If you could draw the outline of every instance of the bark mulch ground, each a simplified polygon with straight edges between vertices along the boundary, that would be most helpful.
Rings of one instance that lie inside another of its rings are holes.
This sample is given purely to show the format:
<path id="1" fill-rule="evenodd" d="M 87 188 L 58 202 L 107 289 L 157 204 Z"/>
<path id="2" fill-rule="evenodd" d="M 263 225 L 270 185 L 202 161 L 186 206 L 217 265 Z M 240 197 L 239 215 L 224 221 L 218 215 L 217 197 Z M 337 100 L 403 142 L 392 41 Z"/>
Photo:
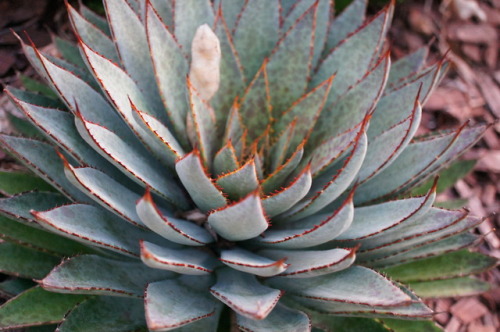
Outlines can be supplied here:
<path id="1" fill-rule="evenodd" d="M 480 142 L 464 155 L 463 159 L 479 160 L 474 170 L 451 189 L 439 195 L 438 200 L 467 199 L 471 213 L 480 216 L 492 215 L 476 230 L 485 238 L 476 250 L 500 258 L 500 215 L 494 213 L 500 212 L 500 115 L 500 0 L 428 0 L 424 1 L 406 0 L 398 4 L 389 40 L 394 58 L 398 58 L 425 45 L 430 45 L 430 62 L 438 61 L 446 54 L 452 65 L 450 71 L 425 106 L 420 133 L 455 127 L 467 121 L 471 123 L 495 123 Z M 17 0 L 13 1 L 0 1 L 0 85 L 19 84 L 19 72 L 29 76 L 34 74 L 20 50 L 16 38 L 11 34 L 11 29 L 23 36 L 25 30 L 36 45 L 50 52 L 54 49 L 51 45 L 51 31 L 72 38 L 62 1 L 46 0 Z M 491 332 L 500 331 L 500 271 L 496 269 L 479 276 L 493 285 L 490 292 L 458 299 L 450 298 L 427 301 L 439 313 L 434 319 L 449 332 Z M 9 131 L 9 125 L 5 117 L 5 111 L 11 111 L 12 107 L 0 91 L 0 131 Z M 4 169 L 19 168 L 11 158 L 0 152 L 0 167 Z"/>

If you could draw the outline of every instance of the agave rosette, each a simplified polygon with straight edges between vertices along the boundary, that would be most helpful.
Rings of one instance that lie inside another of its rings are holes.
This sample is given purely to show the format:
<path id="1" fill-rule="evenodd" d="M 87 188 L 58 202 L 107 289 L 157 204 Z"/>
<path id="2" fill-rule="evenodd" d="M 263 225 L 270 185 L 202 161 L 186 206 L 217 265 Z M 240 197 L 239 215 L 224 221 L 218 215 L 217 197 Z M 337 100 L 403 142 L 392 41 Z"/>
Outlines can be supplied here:
<path id="1" fill-rule="evenodd" d="M 78 42 L 77 47 L 58 39 L 62 59 L 44 54 L 31 45 L 22 44 L 28 59 L 54 91 L 43 95 L 7 88 L 10 98 L 40 132 L 38 138 L 1 135 L 2 146 L 50 185 L 35 184 L 43 190 L 10 194 L 0 201 L 0 209 L 7 218 L 1 218 L 2 254 L 15 258 L 1 264 L 2 271 L 21 277 L 1 286 L 17 295 L 0 309 L 0 328 L 60 324 L 58 331 L 133 331 L 146 327 L 152 331 L 216 331 L 234 312 L 236 325 L 243 331 L 309 331 L 313 325 L 326 330 L 333 328 L 394 329 L 412 327 L 427 331 L 437 328 L 429 322 L 407 322 L 399 319 L 430 319 L 433 313 L 407 285 L 423 297 L 434 296 L 437 289 L 455 289 L 458 284 L 476 291 L 486 286 L 468 275 L 495 265 L 494 259 L 463 250 L 480 240 L 468 231 L 482 221 L 465 212 L 434 207 L 435 185 L 424 196 L 400 198 L 402 194 L 433 176 L 479 139 L 487 125 L 471 126 L 414 140 L 421 116 L 421 106 L 444 73 L 444 61 L 425 67 L 426 49 L 422 49 L 392 64 L 383 44 L 393 10 L 393 3 L 365 22 L 365 1 L 356 0 L 334 20 L 330 0 L 186 0 L 180 1 L 104 0 L 107 21 L 82 6 L 80 12 L 67 5 Z M 36 287 L 25 279 L 36 279 Z"/>

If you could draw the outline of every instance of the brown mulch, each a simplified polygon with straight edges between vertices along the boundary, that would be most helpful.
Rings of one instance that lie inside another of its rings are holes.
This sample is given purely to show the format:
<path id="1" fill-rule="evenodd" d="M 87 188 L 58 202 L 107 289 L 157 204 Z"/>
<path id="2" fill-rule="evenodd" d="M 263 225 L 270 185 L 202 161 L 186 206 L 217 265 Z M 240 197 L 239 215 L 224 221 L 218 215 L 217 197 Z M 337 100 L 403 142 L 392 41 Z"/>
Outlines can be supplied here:
<path id="1" fill-rule="evenodd" d="M 437 61 L 446 54 L 452 65 L 448 74 L 424 107 L 422 123 L 419 134 L 439 129 L 453 128 L 468 120 L 474 123 L 497 122 L 474 147 L 465 154 L 463 158 L 479 160 L 474 171 L 456 184 L 451 190 L 439 195 L 438 200 L 465 198 L 469 200 L 468 207 L 473 215 L 484 216 L 500 211 L 500 122 L 496 121 L 500 118 L 500 0 L 399 0 L 390 36 L 393 58 L 399 58 L 424 45 L 431 44 L 430 62 Z M 19 85 L 19 73 L 34 74 L 20 50 L 17 40 L 11 33 L 11 29 L 22 35 L 25 30 L 38 47 L 51 49 L 51 31 L 56 31 L 58 35 L 71 36 L 62 0 L 4 0 L 0 0 L 0 70 L 0 85 Z M 491 332 L 500 331 L 500 271 L 496 269 L 485 273 L 480 277 L 492 283 L 493 290 L 485 294 L 458 299 L 452 298 L 427 301 L 439 313 L 434 319 L 449 332 Z M 484 236 L 484 241 L 476 250 L 500 258 L 500 214 L 490 216 L 476 231 Z M 0 131 L 10 130 L 3 111 L 11 108 L 0 91 Z M 17 167 L 13 161 L 0 150 L 0 163 L 2 168 Z"/>
<path id="2" fill-rule="evenodd" d="M 437 61 L 445 54 L 452 64 L 451 69 L 424 107 L 424 113 L 420 132 L 424 133 L 429 131 L 454 127 L 470 119 L 471 123 L 496 123 L 472 149 L 465 153 L 463 158 L 479 160 L 473 172 L 457 183 L 454 188 L 440 195 L 439 200 L 462 198 L 469 199 L 468 207 L 473 215 L 485 216 L 500 212 L 500 121 L 500 64 L 499 60 L 500 44 L 500 0 L 454 0 L 428 1 L 405 1 L 397 7 L 390 35 L 394 57 L 400 57 L 431 42 L 430 62 Z M 481 278 L 492 283 L 493 290 L 485 294 L 457 299 L 453 298 L 434 300 L 428 302 L 437 312 L 444 312 L 435 316 L 436 321 L 448 332 L 491 332 L 500 331 L 500 271 L 496 269 L 483 274 Z M 483 242 L 476 250 L 500 258 L 500 215 L 491 215 L 476 231 L 485 237 Z M 470 8 L 475 15 L 468 17 L 470 13 Z"/>

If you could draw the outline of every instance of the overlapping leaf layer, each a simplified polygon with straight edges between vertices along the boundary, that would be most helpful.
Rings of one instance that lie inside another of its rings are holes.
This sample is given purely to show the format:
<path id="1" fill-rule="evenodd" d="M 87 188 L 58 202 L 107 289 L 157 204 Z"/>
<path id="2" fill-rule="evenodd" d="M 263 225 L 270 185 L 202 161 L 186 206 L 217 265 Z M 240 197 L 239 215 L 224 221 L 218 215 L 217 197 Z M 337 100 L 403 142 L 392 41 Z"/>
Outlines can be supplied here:
<path id="1" fill-rule="evenodd" d="M 334 19 L 331 0 L 104 0 L 107 20 L 84 8 L 67 7 L 78 41 L 76 45 L 57 39 L 61 58 L 45 54 L 29 44 L 22 44 L 27 57 L 53 90 L 36 93 L 8 88 L 7 93 L 32 124 L 23 123 L 24 136 L 0 136 L 3 147 L 47 183 L 21 173 L 1 173 L 4 198 L 0 199 L 1 271 L 19 277 L 1 284 L 2 291 L 15 296 L 0 308 L 0 329 L 59 324 L 57 331 L 222 331 L 230 318 L 243 331 L 310 331 L 313 326 L 326 331 L 431 331 L 438 328 L 428 321 L 434 313 L 418 298 L 483 291 L 486 285 L 468 276 L 496 265 L 495 259 L 466 250 L 481 239 L 468 232 L 482 221 L 461 210 L 455 211 L 434 207 L 436 184 L 422 197 L 401 196 L 410 189 L 432 177 L 478 140 L 487 126 L 463 126 L 455 130 L 415 139 L 422 112 L 421 106 L 443 74 L 447 63 L 425 64 L 425 48 L 392 64 L 384 42 L 394 8 L 392 4 L 365 21 L 365 0 L 356 0 Z"/>

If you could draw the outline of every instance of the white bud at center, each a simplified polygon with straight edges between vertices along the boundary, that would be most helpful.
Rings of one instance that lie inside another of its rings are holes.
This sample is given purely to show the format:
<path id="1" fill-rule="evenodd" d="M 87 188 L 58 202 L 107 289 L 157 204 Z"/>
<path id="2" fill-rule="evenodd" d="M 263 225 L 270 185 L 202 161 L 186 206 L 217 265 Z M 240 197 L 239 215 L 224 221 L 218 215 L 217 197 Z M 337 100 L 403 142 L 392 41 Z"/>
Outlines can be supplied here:
<path id="1" fill-rule="evenodd" d="M 189 76 L 191 84 L 198 92 L 203 99 L 210 100 L 218 90 L 220 81 L 220 67 L 221 53 L 219 40 L 215 34 L 207 24 L 199 26 L 193 39 L 191 49 L 192 57 Z"/>

